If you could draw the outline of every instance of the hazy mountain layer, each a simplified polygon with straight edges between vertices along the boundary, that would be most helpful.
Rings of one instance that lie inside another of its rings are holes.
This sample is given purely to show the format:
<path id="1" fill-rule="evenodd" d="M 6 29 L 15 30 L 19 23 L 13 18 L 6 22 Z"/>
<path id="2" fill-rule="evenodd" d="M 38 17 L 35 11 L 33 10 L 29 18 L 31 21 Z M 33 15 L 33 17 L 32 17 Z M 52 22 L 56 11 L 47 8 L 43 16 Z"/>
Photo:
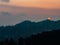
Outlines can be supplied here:
<path id="1" fill-rule="evenodd" d="M 20 23 L 13 26 L 4 26 L 6 27 L 2 26 L 0 28 L 0 39 L 7 38 L 11 38 L 11 37 L 15 39 L 16 37 L 16 39 L 22 36 L 23 37 L 27 37 L 33 34 L 39 33 L 45 31 L 49 31 L 53 30 L 60 29 L 60 21 L 55 21 L 47 20 L 43 20 L 45 21 L 37 22 L 25 21 Z"/>

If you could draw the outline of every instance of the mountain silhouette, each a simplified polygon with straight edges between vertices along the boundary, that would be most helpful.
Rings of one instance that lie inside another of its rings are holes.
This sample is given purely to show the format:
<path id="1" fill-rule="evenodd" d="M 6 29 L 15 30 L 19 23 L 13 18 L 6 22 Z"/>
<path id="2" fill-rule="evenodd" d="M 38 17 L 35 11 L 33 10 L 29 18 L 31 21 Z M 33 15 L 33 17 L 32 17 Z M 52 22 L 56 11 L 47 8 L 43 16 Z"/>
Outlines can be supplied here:
<path id="1" fill-rule="evenodd" d="M 0 39 L 10 38 L 9 39 L 12 37 L 14 39 L 16 39 L 20 37 L 27 37 L 33 34 L 35 34 L 40 33 L 44 31 L 48 31 L 55 30 L 60 28 L 60 20 L 58 21 L 46 20 L 39 22 L 34 22 L 27 20 L 25 21 L 24 21 L 13 26 L 1 26 L 0 29 Z"/>

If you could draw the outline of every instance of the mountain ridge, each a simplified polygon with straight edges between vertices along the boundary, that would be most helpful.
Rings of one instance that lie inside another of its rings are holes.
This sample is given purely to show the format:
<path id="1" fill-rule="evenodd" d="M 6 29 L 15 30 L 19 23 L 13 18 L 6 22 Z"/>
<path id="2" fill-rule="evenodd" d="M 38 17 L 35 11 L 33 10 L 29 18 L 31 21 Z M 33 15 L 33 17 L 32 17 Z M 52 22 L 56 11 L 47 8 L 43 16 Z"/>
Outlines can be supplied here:
<path id="1" fill-rule="evenodd" d="M 60 29 L 60 21 L 56 22 L 57 21 L 46 20 L 39 22 L 34 22 L 30 21 L 26 20 L 28 21 L 24 21 L 13 26 L 0 26 L 0 39 L 9 38 L 18 39 L 16 38 L 23 37 L 27 37 L 33 34 L 42 33 L 40 32 L 46 31 L 50 31 L 58 29 Z"/>

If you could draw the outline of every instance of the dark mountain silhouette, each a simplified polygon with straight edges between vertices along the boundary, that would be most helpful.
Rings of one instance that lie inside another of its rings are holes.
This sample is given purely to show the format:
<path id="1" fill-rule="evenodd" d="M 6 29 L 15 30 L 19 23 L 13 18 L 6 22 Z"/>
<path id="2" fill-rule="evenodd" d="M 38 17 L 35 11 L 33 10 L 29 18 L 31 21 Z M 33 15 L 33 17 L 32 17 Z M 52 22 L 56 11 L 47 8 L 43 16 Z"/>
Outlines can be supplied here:
<path id="1" fill-rule="evenodd" d="M 33 34 L 42 33 L 40 32 L 47 31 L 56 30 L 60 28 L 60 21 L 45 20 L 40 22 L 32 22 L 27 20 L 27 21 L 22 22 L 13 26 L 1 26 L 0 29 L 0 39 L 10 38 L 9 39 L 12 37 L 14 39 L 18 39 L 20 37 L 27 37 Z"/>
<path id="2" fill-rule="evenodd" d="M 10 38 L 11 39 L 6 38 L 5 40 L 1 41 L 0 40 L 0 45 L 60 45 L 60 29 L 56 30 L 48 31 L 45 32 L 34 34 L 29 37 L 25 38 L 21 37 L 17 39 L 19 40 L 15 41 L 14 39 Z"/>

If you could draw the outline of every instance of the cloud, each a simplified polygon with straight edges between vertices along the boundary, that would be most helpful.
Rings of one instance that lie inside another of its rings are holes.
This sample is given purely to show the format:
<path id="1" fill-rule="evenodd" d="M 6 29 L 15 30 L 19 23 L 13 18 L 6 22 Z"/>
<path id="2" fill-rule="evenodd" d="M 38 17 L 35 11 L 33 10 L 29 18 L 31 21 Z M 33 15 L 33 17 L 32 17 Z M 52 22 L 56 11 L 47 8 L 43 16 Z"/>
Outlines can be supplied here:
<path id="1" fill-rule="evenodd" d="M 0 2 L 10 2 L 10 0 L 0 0 Z"/>
<path id="2" fill-rule="evenodd" d="M 0 12 L 0 14 L 4 16 L 7 16 L 12 15 L 8 12 Z"/>

